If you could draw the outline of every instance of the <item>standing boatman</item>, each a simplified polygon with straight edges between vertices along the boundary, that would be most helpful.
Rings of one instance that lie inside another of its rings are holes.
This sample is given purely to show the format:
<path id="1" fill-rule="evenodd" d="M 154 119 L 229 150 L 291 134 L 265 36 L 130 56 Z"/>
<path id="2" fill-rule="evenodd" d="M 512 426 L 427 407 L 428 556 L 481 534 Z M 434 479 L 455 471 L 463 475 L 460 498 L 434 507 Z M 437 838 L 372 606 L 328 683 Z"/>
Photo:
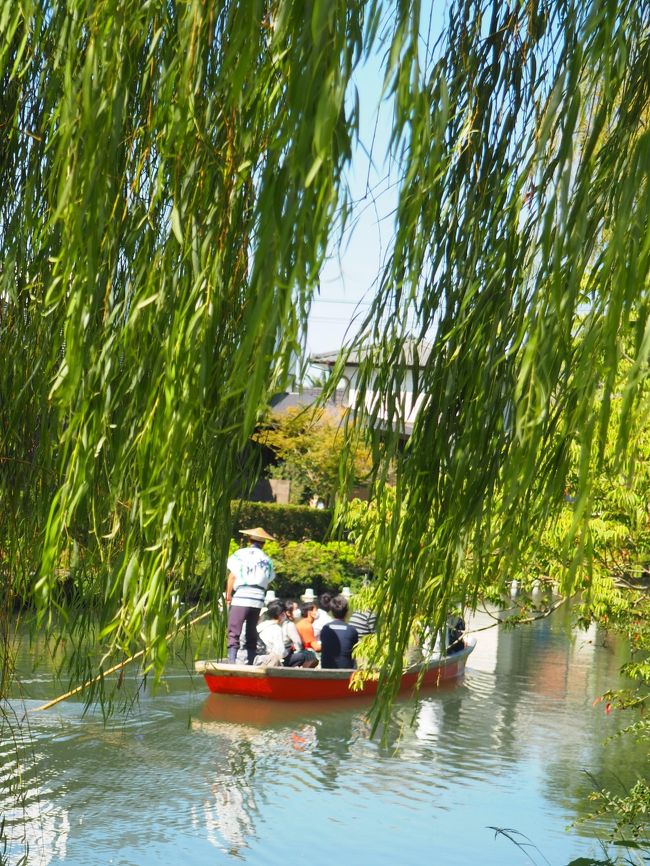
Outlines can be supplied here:
<path id="1" fill-rule="evenodd" d="M 246 622 L 246 645 L 248 664 L 252 664 L 255 657 L 258 637 L 257 624 L 264 601 L 265 593 L 275 574 L 271 559 L 263 550 L 265 542 L 274 539 L 261 527 L 239 531 L 248 540 L 249 546 L 240 548 L 229 557 L 227 562 L 228 574 L 226 589 L 226 602 L 229 607 L 228 624 L 228 662 L 235 664 L 243 627 Z"/>

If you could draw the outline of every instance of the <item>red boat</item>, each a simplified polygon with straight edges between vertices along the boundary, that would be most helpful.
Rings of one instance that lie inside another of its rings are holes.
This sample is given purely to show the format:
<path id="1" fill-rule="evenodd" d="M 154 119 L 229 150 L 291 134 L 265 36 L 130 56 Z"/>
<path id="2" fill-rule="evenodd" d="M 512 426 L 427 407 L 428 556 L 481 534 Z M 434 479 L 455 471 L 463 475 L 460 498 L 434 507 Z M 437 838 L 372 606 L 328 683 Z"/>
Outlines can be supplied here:
<path id="1" fill-rule="evenodd" d="M 348 669 L 293 668 L 235 665 L 220 661 L 196 661 L 195 670 L 203 675 L 211 692 L 284 701 L 304 701 L 336 699 L 361 695 L 375 695 L 378 684 L 378 673 L 363 681 L 361 688 L 351 688 L 351 679 L 355 671 Z M 475 638 L 469 638 L 461 651 L 406 668 L 400 681 L 400 691 L 411 690 L 416 686 L 437 685 L 459 678 L 464 674 L 466 661 L 475 646 Z"/>

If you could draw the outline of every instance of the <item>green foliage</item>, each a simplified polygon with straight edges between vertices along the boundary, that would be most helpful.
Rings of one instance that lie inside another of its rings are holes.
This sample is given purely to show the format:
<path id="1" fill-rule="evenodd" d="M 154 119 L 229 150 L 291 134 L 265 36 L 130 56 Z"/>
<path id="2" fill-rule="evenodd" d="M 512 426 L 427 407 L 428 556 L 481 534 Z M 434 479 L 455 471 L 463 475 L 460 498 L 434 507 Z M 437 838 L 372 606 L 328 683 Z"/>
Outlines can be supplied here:
<path id="1" fill-rule="evenodd" d="M 536 579 L 547 593 L 546 608 L 551 588 L 566 593 L 576 593 L 574 616 L 585 626 L 595 620 L 603 627 L 623 634 L 631 646 L 632 658 L 621 671 L 634 682 L 631 687 L 602 695 L 605 711 L 643 712 L 650 697 L 650 515 L 650 431 L 642 418 L 637 426 L 628 428 L 629 450 L 624 460 L 616 449 L 616 433 L 622 409 L 622 399 L 613 398 L 610 408 L 609 434 L 599 461 L 594 455 L 590 509 L 580 522 L 580 533 L 587 535 L 584 540 L 576 530 L 578 448 L 571 450 L 566 493 L 555 512 L 554 519 L 540 526 L 538 534 L 531 536 L 507 579 L 518 578 L 522 592 L 519 617 L 512 617 L 511 623 L 531 615 L 526 599 Z M 640 839 L 650 806 L 647 784 L 642 780 L 647 768 L 639 767 L 639 781 L 629 790 L 614 794 L 604 789 L 596 791 L 592 797 L 599 810 L 589 817 L 610 820 L 610 840 L 618 845 Z M 385 487 L 373 503 L 352 502 L 337 516 L 350 539 L 368 555 L 377 551 L 385 540 L 384 528 L 408 515 L 403 509 L 397 514 L 397 490 Z M 438 608 L 427 609 L 433 590 L 444 600 L 435 579 L 423 572 L 417 574 L 423 593 L 413 601 L 408 617 L 399 615 L 406 647 L 420 620 L 439 628 L 454 598 Z M 471 571 L 476 552 L 469 540 L 451 586 L 471 606 Z M 364 645 L 363 654 L 373 665 L 388 666 L 390 633 L 395 624 L 395 613 L 388 628 L 381 622 L 379 638 Z M 383 610 L 396 571 L 387 569 L 364 592 L 363 605 Z M 481 596 L 500 604 L 506 585 L 489 568 L 478 590 Z M 650 741 L 650 721 L 643 715 L 622 731 L 620 735 Z M 434 525 L 421 541 L 423 550 L 435 532 Z"/>
<path id="2" fill-rule="evenodd" d="M 0 223 L 1 537 L 13 594 L 37 604 L 45 619 L 73 598 L 100 597 L 105 633 L 115 647 L 161 644 L 172 617 L 171 594 L 194 580 L 198 562 L 212 563 L 203 583 L 205 599 L 215 597 L 231 532 L 230 500 L 247 468 L 242 455 L 269 393 L 288 381 L 336 217 L 347 217 L 344 177 L 358 123 L 356 100 L 347 100 L 354 66 L 379 37 L 385 60 L 385 97 L 394 109 L 390 142 L 397 192 L 394 239 L 360 338 L 374 345 L 355 376 L 359 425 L 347 427 L 350 444 L 359 429 L 372 431 L 378 489 L 395 472 L 395 505 L 378 538 L 373 560 L 384 581 L 383 605 L 396 612 L 391 649 L 401 659 L 414 606 L 441 610 L 456 593 L 471 595 L 487 573 L 505 576 L 531 537 L 559 509 L 575 446 L 579 454 L 569 576 L 591 548 L 585 521 L 591 505 L 593 473 L 607 433 L 613 394 L 622 394 L 617 454 L 629 441 L 630 422 L 645 411 L 636 398 L 647 374 L 649 246 L 647 236 L 649 48 L 643 4 L 532 2 L 511 7 L 492 0 L 453 0 L 439 32 L 423 38 L 418 4 L 331 0 L 306 17 L 300 4 L 272 2 L 171 5 L 160 0 L 145 3 L 28 0 L 3 6 L 0 58 L 2 145 Z M 405 384 L 409 375 L 422 408 L 404 452 Z M 630 362 L 622 383 L 615 378 L 624 355 Z M 79 567 L 67 570 L 76 543 Z M 426 334 L 433 342 L 428 352 L 417 340 Z"/>
<path id="3" fill-rule="evenodd" d="M 365 532 L 377 576 L 377 602 L 387 611 L 382 695 L 386 707 L 398 682 L 414 615 L 442 617 L 457 597 L 472 602 L 485 580 L 498 586 L 535 555 L 543 574 L 560 576 L 565 593 L 584 589 L 587 616 L 626 618 L 610 573 L 634 581 L 647 569 L 647 496 L 619 491 L 600 510 L 597 475 L 602 468 L 638 479 L 645 469 L 622 460 L 634 450 L 635 420 L 649 416 L 642 398 L 650 352 L 650 246 L 648 239 L 650 60 L 646 4 L 606 0 L 505 4 L 496 0 L 450 0 L 440 33 L 424 37 L 419 3 L 340 0 L 305 5 L 272 0 L 172 3 L 117 0 L 4 0 L 0 22 L 0 208 L 0 566 L 7 590 L 0 613 L 7 615 L 16 599 L 39 607 L 41 622 L 91 633 L 87 599 L 97 600 L 106 652 L 147 647 L 148 662 L 161 669 L 177 591 L 195 584 L 198 563 L 208 562 L 200 593 L 216 609 L 232 527 L 231 500 L 247 473 L 246 444 L 270 395 L 289 380 L 335 220 L 348 217 L 344 178 L 360 116 L 349 85 L 355 65 L 381 32 L 385 61 L 384 96 L 393 110 L 390 143 L 397 193 L 393 239 L 360 338 L 375 347 L 356 370 L 357 424 L 349 424 L 347 457 L 360 429 L 371 431 L 378 518 L 373 536 Z M 410 408 L 403 396 L 410 376 L 421 407 L 406 447 L 402 435 Z M 346 459 L 342 490 L 351 483 L 355 463 Z M 570 509 L 562 504 L 568 483 L 576 500 Z M 381 492 L 390 477 L 396 482 L 390 499 Z M 346 362 L 341 355 L 330 388 Z"/>
<path id="4" fill-rule="evenodd" d="M 370 569 L 367 559 L 359 555 L 353 546 L 344 542 L 330 542 L 323 545 L 313 541 L 290 542 L 283 546 L 270 544 L 265 547 L 273 560 L 277 575 L 277 579 L 274 588 L 279 597 L 297 597 L 308 587 L 312 587 L 317 595 L 326 590 L 339 592 L 344 586 L 350 586 L 353 592 L 360 586 L 364 577 Z"/>
<path id="5" fill-rule="evenodd" d="M 272 467 L 272 477 L 285 477 L 300 485 L 300 495 L 305 498 L 315 494 L 327 504 L 332 504 L 335 494 L 340 488 L 340 466 L 344 449 L 349 470 L 348 484 L 360 484 L 367 480 L 371 469 L 369 450 L 363 443 L 359 430 L 352 427 L 345 429 L 343 412 L 315 408 L 292 408 L 282 414 L 272 413 L 255 435 L 255 439 L 272 450 L 281 462 L 280 466 Z"/>
<path id="6" fill-rule="evenodd" d="M 635 419 L 649 417 L 642 399 L 650 352 L 650 245 L 648 241 L 650 62 L 646 4 L 605 0 L 505 4 L 497 0 L 450 0 L 440 32 L 428 39 L 418 3 L 342 0 L 304 4 L 274 0 L 195 2 L 104 0 L 3 0 L 0 17 L 0 540 L 0 617 L 4 635 L 16 601 L 35 606 L 56 634 L 95 635 L 91 604 L 100 612 L 97 641 L 107 653 L 147 648 L 147 665 L 163 666 L 176 593 L 194 589 L 200 565 L 208 563 L 197 590 L 216 613 L 231 530 L 231 501 L 247 474 L 246 445 L 270 393 L 284 387 L 302 344 L 311 301 L 336 219 L 349 217 L 344 180 L 360 112 L 350 86 L 353 68 L 378 37 L 385 60 L 384 95 L 391 108 L 390 148 L 397 193 L 393 236 L 360 339 L 376 347 L 356 369 L 357 424 L 349 425 L 342 490 L 353 481 L 352 448 L 359 429 L 371 431 L 378 520 L 361 532 L 377 576 L 374 599 L 383 612 L 381 697 L 386 708 L 398 682 L 416 615 L 439 624 L 456 597 L 471 602 L 486 581 L 498 588 L 525 565 L 585 597 L 585 613 L 624 627 L 630 615 L 615 579 L 636 585 L 648 566 L 647 493 L 639 485 L 649 461 L 623 462 L 634 451 Z M 310 549 L 295 554 L 293 566 L 336 580 L 341 561 Z M 280 537 L 317 537 L 316 526 L 280 525 L 247 513 Z M 409 375 L 421 408 L 405 448 L 402 434 L 410 407 L 403 396 Z M 72 655 L 71 676 L 84 677 L 90 656 Z M 329 479 L 312 481 L 333 490 L 331 455 L 320 454 Z M 598 472 L 606 485 L 620 472 L 615 491 L 599 490 Z M 1 700 L 10 672 L 3 661 Z M 310 466 L 292 457 L 306 479 Z M 563 505 L 568 484 L 576 503 Z"/>
<path id="7" fill-rule="evenodd" d="M 568 591 L 577 586 L 579 593 L 576 616 L 584 625 L 596 620 L 602 627 L 622 634 L 629 643 L 632 658 L 621 670 L 632 682 L 631 687 L 605 693 L 600 699 L 606 712 L 624 711 L 641 716 L 619 732 L 618 737 L 632 737 L 650 743 L 650 721 L 643 714 L 650 696 L 650 488 L 650 432 L 643 420 L 627 428 L 628 452 L 624 460 L 616 449 L 616 435 L 623 409 L 623 400 L 616 396 L 610 402 L 609 433 L 598 462 L 594 459 L 589 507 L 577 534 L 576 519 L 579 451 L 573 450 L 574 462 L 568 474 L 567 498 L 552 524 L 546 527 L 521 563 L 521 571 L 516 574 L 525 588 L 536 577 L 548 578 Z M 597 806 L 596 811 L 584 819 L 608 820 L 610 841 L 618 845 L 648 850 L 647 817 L 650 810 L 650 791 L 644 777 L 648 768 L 638 767 L 639 779 L 629 790 L 614 793 L 599 785 L 590 798 Z"/>
<path id="8" fill-rule="evenodd" d="M 330 533 L 332 521 L 332 514 L 329 510 L 297 505 L 285 505 L 274 503 L 262 503 L 242 501 L 232 501 L 233 528 L 236 533 L 243 529 L 261 526 L 272 535 L 282 541 L 301 541 L 305 539 L 322 542 Z"/>
<path id="9" fill-rule="evenodd" d="M 609 431 L 612 400 L 620 393 L 621 407 L 613 448 L 619 458 L 629 446 L 633 417 L 648 417 L 639 396 L 648 372 L 650 293 L 647 201 L 650 173 L 648 126 L 650 91 L 647 21 L 639 3 L 504 3 L 463 1 L 449 4 L 443 29 L 427 43 L 408 3 L 399 6 L 389 38 L 389 57 L 400 60 L 388 70 L 386 89 L 396 97 L 392 143 L 399 192 L 393 243 L 357 345 L 365 348 L 355 372 L 356 420 L 372 431 L 377 489 L 395 472 L 395 506 L 380 527 L 374 563 L 383 588 L 382 604 L 393 613 L 390 636 L 390 683 L 396 688 L 408 635 L 407 611 L 445 609 L 457 594 L 472 600 L 484 581 L 506 583 L 534 537 L 560 512 L 569 473 L 576 473 L 575 498 L 562 564 L 565 591 L 577 590 L 588 571 L 576 572 L 592 553 L 588 521 L 593 500 L 593 481 Z M 402 434 L 411 406 L 404 396 L 410 377 L 421 408 L 405 447 Z"/>
<path id="10" fill-rule="evenodd" d="M 605 817 L 610 821 L 614 821 L 613 837 L 618 840 L 633 841 L 635 847 L 641 842 L 650 848 L 650 841 L 647 837 L 650 820 L 650 785 L 645 781 L 639 779 L 629 791 L 622 795 L 602 788 L 590 795 L 590 800 L 597 804 L 597 811 L 589 817 Z"/>
<path id="11" fill-rule="evenodd" d="M 604 693 L 601 699 L 607 712 L 625 711 L 639 718 L 619 731 L 616 737 L 631 737 L 650 746 L 650 719 L 645 713 L 650 697 L 650 593 L 647 588 L 643 591 L 626 590 L 614 617 L 602 616 L 600 622 L 624 635 L 630 643 L 632 658 L 621 670 L 633 683 L 632 687 Z M 650 839 L 648 835 L 648 817 L 650 813 L 650 788 L 647 782 L 647 767 L 638 767 L 639 779 L 629 790 L 613 793 L 599 785 L 590 797 L 597 807 L 596 812 L 587 818 L 605 818 L 610 826 L 610 839 L 618 844 L 625 844 L 643 848 L 647 855 L 650 851 Z"/>
<path id="12" fill-rule="evenodd" d="M 265 551 L 272 559 L 276 573 L 276 579 L 272 587 L 278 597 L 283 598 L 291 597 L 297 599 L 307 587 L 311 587 L 317 595 L 325 591 L 339 592 L 344 586 L 349 586 L 352 592 L 357 592 L 371 569 L 368 559 L 360 554 L 353 545 L 345 542 L 290 541 L 285 543 L 269 542 L 265 543 Z M 233 538 L 230 544 L 229 554 L 233 552 L 242 544 Z"/>
<path id="13" fill-rule="evenodd" d="M 290 487 L 289 502 L 296 505 L 303 503 L 309 498 L 309 493 L 304 474 L 301 468 L 291 461 L 275 465 L 268 466 L 268 477 L 274 479 L 281 479 L 291 481 Z"/>
<path id="14" fill-rule="evenodd" d="M 231 531 L 230 502 L 248 468 L 244 451 L 269 394 L 285 386 L 291 376 L 334 218 L 344 196 L 340 175 L 350 156 L 357 119 L 344 102 L 352 71 L 362 53 L 365 2 L 332 0 L 307 17 L 301 4 L 267 2 L 131 3 L 120 0 L 29 0 L 3 3 L 0 18 L 0 185 L 7 193 L 0 202 L 0 546 L 13 593 L 39 607 L 43 625 L 75 597 L 80 610 L 89 594 L 100 599 L 104 639 L 117 650 L 145 645 L 159 670 L 166 636 L 174 621 L 173 593 L 194 584 L 198 564 L 212 563 L 201 584 L 204 600 L 216 599 Z M 81 567 L 67 570 L 76 543 Z"/>
<path id="15" fill-rule="evenodd" d="M 355 543 L 358 548 L 367 553 L 374 551 L 381 542 L 382 534 L 382 527 L 393 519 L 395 504 L 395 491 L 393 487 L 385 485 L 370 502 L 366 501 L 355 499 L 340 504 L 335 514 L 336 523 L 345 533 L 348 538 Z"/>

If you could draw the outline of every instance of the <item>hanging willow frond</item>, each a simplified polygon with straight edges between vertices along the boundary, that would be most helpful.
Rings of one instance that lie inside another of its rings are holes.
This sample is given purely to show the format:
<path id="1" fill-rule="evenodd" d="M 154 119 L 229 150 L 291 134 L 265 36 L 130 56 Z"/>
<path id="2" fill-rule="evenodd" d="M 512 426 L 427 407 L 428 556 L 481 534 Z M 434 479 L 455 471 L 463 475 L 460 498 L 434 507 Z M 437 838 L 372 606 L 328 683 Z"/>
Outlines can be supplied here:
<path id="1" fill-rule="evenodd" d="M 0 5 L 0 259 L 0 546 L 4 576 L 20 599 L 50 614 L 80 599 L 79 616 L 91 602 L 101 605 L 103 632 L 118 646 L 145 643 L 162 657 L 174 595 L 191 579 L 200 560 L 213 561 L 202 590 L 212 603 L 220 596 L 230 528 L 230 500 L 246 483 L 246 444 L 271 389 L 283 387 L 296 356 L 339 198 L 341 170 L 350 157 L 356 122 L 343 104 L 350 76 L 362 52 L 364 2 L 315 2 L 308 16 L 302 4 L 264 0 L 244 3 L 154 0 L 4 0 Z"/>
<path id="2" fill-rule="evenodd" d="M 358 413 L 377 433 L 378 487 L 394 467 L 397 489 L 382 513 L 376 550 L 388 651 L 385 684 L 395 685 L 414 613 L 429 614 L 439 626 L 454 595 L 472 596 L 484 571 L 502 575 L 561 496 L 571 445 L 583 449 L 574 530 L 576 563 L 590 500 L 590 469 L 605 437 L 623 335 L 633 346 L 631 372 L 622 396 L 621 449 L 646 375 L 650 336 L 648 313 L 649 27 L 647 3 L 620 0 L 501 2 L 494 0 L 450 0 L 436 44 L 424 41 L 419 0 L 397 2 L 254 0 L 248 3 L 159 0 L 1 0 L 0 5 L 0 401 L 0 548 L 9 594 L 48 612 L 68 609 L 70 598 L 100 600 L 103 635 L 119 647 L 144 640 L 162 661 L 172 593 L 188 583 L 199 559 L 213 558 L 203 590 L 213 600 L 219 595 L 230 524 L 229 503 L 246 463 L 246 442 L 270 389 L 282 384 L 301 340 L 356 132 L 357 112 L 345 103 L 353 68 L 381 31 L 387 38 L 385 96 L 395 106 L 391 145 L 400 187 L 392 250 L 364 334 L 374 348 L 358 376 Z M 399 396 L 413 360 L 419 415 L 403 456 L 397 440 L 409 408 Z"/>
<path id="3" fill-rule="evenodd" d="M 484 577 L 504 580 L 520 552 L 562 500 L 571 444 L 580 446 L 580 474 L 565 591 L 573 589 L 575 567 L 582 557 L 591 497 L 591 471 L 604 443 L 624 341 L 632 344 L 633 367 L 624 390 L 619 446 L 624 452 L 630 419 L 647 373 L 650 349 L 649 288 L 650 240 L 648 209 L 650 162 L 650 17 L 647 3 L 562 0 L 507 4 L 490 0 L 460 0 L 450 3 L 439 41 L 424 47 L 416 27 L 418 4 L 401 4 L 387 78 L 397 103 L 393 147 L 400 187 L 393 249 L 359 343 L 367 348 L 356 379 L 357 417 L 374 430 L 378 458 L 377 495 L 391 463 L 397 466 L 396 492 L 378 521 L 385 529 L 376 550 L 381 609 L 392 612 L 381 635 L 388 650 L 384 684 L 395 687 L 414 614 L 424 613 L 440 628 L 453 599 L 471 600 Z M 398 398 L 411 374 L 419 410 L 404 454 L 399 439 L 411 408 Z"/>

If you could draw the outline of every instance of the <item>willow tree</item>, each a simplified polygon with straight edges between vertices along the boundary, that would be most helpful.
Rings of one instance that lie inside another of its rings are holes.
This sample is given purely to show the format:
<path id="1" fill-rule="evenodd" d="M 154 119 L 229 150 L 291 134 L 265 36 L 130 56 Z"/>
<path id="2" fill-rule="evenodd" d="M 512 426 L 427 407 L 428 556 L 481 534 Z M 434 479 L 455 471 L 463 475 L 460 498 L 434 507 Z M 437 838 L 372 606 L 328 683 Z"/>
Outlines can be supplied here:
<path id="1" fill-rule="evenodd" d="M 375 434 L 379 518 L 369 531 L 376 556 L 378 609 L 390 611 L 380 641 L 387 648 L 383 682 L 395 686 L 415 612 L 442 627 L 450 604 L 475 600 L 482 581 L 504 583 L 547 523 L 561 511 L 567 476 L 578 451 L 573 522 L 565 538 L 564 593 L 590 587 L 590 518 L 593 478 L 603 458 L 613 400 L 618 401 L 617 455 L 623 466 L 634 422 L 648 423 L 647 380 L 649 350 L 650 6 L 635 2 L 541 2 L 507 4 L 461 0 L 450 4 L 439 36 L 423 46 L 422 28 L 402 3 L 387 65 L 387 88 L 396 101 L 392 146 L 400 180 L 393 245 L 361 338 L 370 350 L 359 368 L 357 414 Z M 407 375 L 412 375 L 419 409 L 406 451 L 401 455 L 398 436 L 412 407 L 403 397 Z M 380 497 L 381 485 L 393 461 L 398 468 L 394 496 Z M 431 349 L 418 360 L 417 349 L 427 340 Z"/>
<path id="2" fill-rule="evenodd" d="M 0 155 L 0 317 L 0 481 L 2 493 L 0 544 L 4 580 L 19 601 L 34 603 L 45 617 L 64 614 L 75 600 L 79 617 L 91 600 L 100 602 L 102 634 L 116 645 L 143 644 L 162 662 L 173 594 L 179 592 L 206 550 L 216 564 L 204 583 L 206 597 L 216 599 L 222 591 L 222 564 L 230 533 L 230 499 L 246 472 L 245 445 L 271 390 L 282 388 L 296 352 L 335 214 L 340 210 L 341 168 L 350 155 L 356 117 L 344 104 L 349 78 L 363 48 L 364 3 L 316 3 L 307 17 L 301 3 L 225 2 L 4 0 L 0 7 Z"/>
<path id="3" fill-rule="evenodd" d="M 428 338 L 434 350 L 415 372 L 421 408 L 409 446 L 398 461 L 395 505 L 385 519 L 375 552 L 391 650 L 385 676 L 394 683 L 415 608 L 441 619 L 453 594 L 471 595 L 486 567 L 501 573 L 558 500 L 571 444 L 578 438 L 584 456 L 574 531 L 580 557 L 590 493 L 588 466 L 606 428 L 622 330 L 634 330 L 634 361 L 624 395 L 620 443 L 638 403 L 649 351 L 647 202 L 650 140 L 646 127 L 650 74 L 647 4 L 622 0 L 536 0 L 508 5 L 492 0 L 451 0 L 438 27 L 415 0 L 357 0 L 176 2 L 172 0 L 2 0 L 1 7 L 0 398 L 0 544 L 7 595 L 36 605 L 42 613 L 65 612 L 76 599 L 100 599 L 102 635 L 116 647 L 144 643 L 162 663 L 173 594 L 182 590 L 199 556 L 213 552 L 205 597 L 218 597 L 230 526 L 229 501 L 245 468 L 245 444 L 270 391 L 281 387 L 299 347 L 332 229 L 349 210 L 344 178 L 359 124 L 351 80 L 355 66 L 371 49 L 385 52 L 384 96 L 394 107 L 390 157 L 399 188 L 393 244 L 364 333 L 376 353 L 360 374 L 359 411 L 371 430 L 379 413 L 398 431 L 405 409 L 399 399 L 406 337 Z M 398 454 L 396 438 L 377 443 L 377 484 Z M 458 568 L 471 545 L 475 567 L 461 586 Z"/>

